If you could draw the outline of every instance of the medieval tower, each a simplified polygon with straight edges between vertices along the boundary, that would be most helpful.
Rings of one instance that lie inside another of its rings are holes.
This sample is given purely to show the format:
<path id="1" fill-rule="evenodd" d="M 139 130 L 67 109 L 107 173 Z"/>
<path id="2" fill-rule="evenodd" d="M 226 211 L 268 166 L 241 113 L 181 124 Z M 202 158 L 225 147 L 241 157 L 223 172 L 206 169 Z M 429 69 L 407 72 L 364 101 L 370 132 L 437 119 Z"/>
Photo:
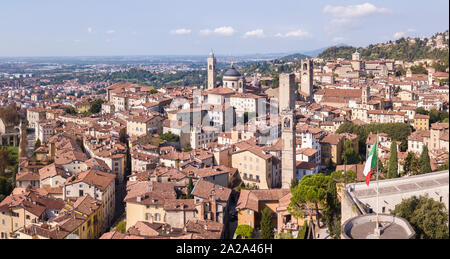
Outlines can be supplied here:
<path id="1" fill-rule="evenodd" d="M 289 189 L 291 182 L 295 175 L 296 169 L 296 144 L 295 127 L 296 125 L 294 117 L 295 103 L 295 78 L 294 74 L 280 74 L 279 105 L 282 127 L 281 137 L 282 141 L 282 170 L 281 174 L 282 186 L 283 189 Z"/>
<path id="2" fill-rule="evenodd" d="M 290 74 L 282 73 L 281 75 L 280 73 L 279 84 L 279 113 L 280 115 L 283 110 L 293 110 L 295 107 L 295 76 L 294 74 Z"/>
<path id="3" fill-rule="evenodd" d="M 362 92 L 362 103 L 363 105 L 367 105 L 369 101 L 370 97 L 370 87 L 368 85 L 365 87 L 363 87 Z"/>
<path id="4" fill-rule="evenodd" d="M 281 174 L 282 180 L 282 189 L 289 189 L 291 184 L 292 179 L 294 179 L 296 170 L 296 151 L 295 153 L 296 146 L 295 125 L 294 114 L 293 110 L 286 110 L 281 113 L 282 123 L 282 137 L 281 135 L 282 143 L 282 170 Z"/>
<path id="5" fill-rule="evenodd" d="M 305 98 L 312 102 L 313 98 L 313 64 L 312 60 L 308 59 L 306 59 L 301 61 L 301 92 L 302 92 L 306 95 Z"/>
<path id="6" fill-rule="evenodd" d="M 210 90 L 216 88 L 217 79 L 216 64 L 216 59 L 213 53 L 212 50 L 207 60 L 208 66 L 208 82 L 207 89 Z"/>

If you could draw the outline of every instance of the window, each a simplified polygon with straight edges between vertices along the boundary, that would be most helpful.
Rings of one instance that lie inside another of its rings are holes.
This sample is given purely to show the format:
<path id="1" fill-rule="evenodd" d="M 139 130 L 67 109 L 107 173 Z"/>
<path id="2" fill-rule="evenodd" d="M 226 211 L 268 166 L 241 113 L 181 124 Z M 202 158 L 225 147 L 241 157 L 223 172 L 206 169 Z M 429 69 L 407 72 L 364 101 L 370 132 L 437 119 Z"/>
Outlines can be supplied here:
<path id="1" fill-rule="evenodd" d="M 6 224 L 5 219 L 2 219 L 2 224 L 5 225 Z"/>
<path id="2" fill-rule="evenodd" d="M 387 208 L 383 207 L 382 208 L 382 213 L 385 213 L 385 209 Z"/>
<path id="3" fill-rule="evenodd" d="M 79 194 L 80 198 L 82 196 L 84 196 L 84 194 L 83 190 L 79 190 Z"/>
<path id="4" fill-rule="evenodd" d="M 251 215 L 252 214 L 252 210 L 248 209 L 247 212 L 248 215 Z"/>
<path id="5" fill-rule="evenodd" d="M 145 220 L 150 220 L 152 217 L 150 213 L 146 213 L 145 216 Z"/>
<path id="6" fill-rule="evenodd" d="M 155 221 L 160 221 L 160 214 L 156 213 L 155 216 Z"/>

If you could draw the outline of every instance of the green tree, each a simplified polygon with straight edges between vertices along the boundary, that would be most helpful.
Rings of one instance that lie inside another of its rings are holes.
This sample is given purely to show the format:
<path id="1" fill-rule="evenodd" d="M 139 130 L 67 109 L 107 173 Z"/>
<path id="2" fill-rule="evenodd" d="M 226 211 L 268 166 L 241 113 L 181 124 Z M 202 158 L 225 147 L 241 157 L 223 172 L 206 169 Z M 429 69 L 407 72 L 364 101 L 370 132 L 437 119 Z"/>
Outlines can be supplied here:
<path id="1" fill-rule="evenodd" d="M 335 182 L 340 183 L 348 184 L 351 183 L 355 183 L 357 182 L 357 178 L 356 174 L 357 173 L 352 170 L 349 170 L 344 173 L 344 171 L 340 170 L 342 171 L 336 171 L 331 173 L 330 176 Z"/>
<path id="2" fill-rule="evenodd" d="M 429 115 L 429 112 L 422 107 L 418 107 L 416 110 L 416 113 L 424 115 Z"/>
<path id="3" fill-rule="evenodd" d="M 397 143 L 394 141 L 393 140 L 391 144 L 390 151 L 389 164 L 387 177 L 390 178 L 397 178 L 398 176 L 398 162 Z"/>
<path id="4" fill-rule="evenodd" d="M 273 239 L 274 237 L 274 228 L 272 220 L 272 214 L 270 209 L 266 207 L 263 211 L 262 213 L 261 226 L 261 239 Z"/>
<path id="5" fill-rule="evenodd" d="M 117 231 L 121 233 L 125 233 L 126 231 L 126 221 L 123 221 L 119 222 L 115 229 Z"/>
<path id="6" fill-rule="evenodd" d="M 344 144 L 342 155 L 342 159 L 345 164 L 355 164 L 359 162 L 358 156 L 355 151 L 354 148 L 353 143 L 352 141 L 347 139 Z"/>
<path id="7" fill-rule="evenodd" d="M 189 145 L 181 151 L 185 152 L 189 152 L 193 151 L 193 148 Z"/>
<path id="8" fill-rule="evenodd" d="M 305 211 L 309 213 L 311 219 L 312 217 L 312 212 L 313 208 L 310 208 L 309 203 L 313 203 L 315 211 L 317 221 L 317 225 L 320 226 L 320 221 L 319 204 L 323 205 L 326 197 L 326 191 L 328 183 L 330 177 L 328 177 L 322 174 L 315 175 L 308 175 L 302 178 L 302 179 L 297 187 L 293 189 L 292 193 L 292 197 L 288 209 L 293 216 L 304 218 L 305 216 Z"/>
<path id="9" fill-rule="evenodd" d="M 0 147 L 0 176 L 4 176 L 5 175 L 5 171 L 9 164 L 9 150 L 5 147 Z"/>
<path id="10" fill-rule="evenodd" d="M 179 136 L 170 132 L 167 132 L 167 133 L 160 135 L 159 139 L 163 142 L 163 141 L 172 142 L 172 143 L 174 142 L 178 142 L 179 140 Z"/>
<path id="11" fill-rule="evenodd" d="M 40 139 L 37 139 L 35 142 L 34 147 L 35 152 L 40 146 L 41 148 L 41 143 Z"/>
<path id="12" fill-rule="evenodd" d="M 246 239 L 253 239 L 253 234 L 254 230 L 251 226 L 247 225 L 239 225 L 236 230 L 235 233 L 236 236 Z"/>
<path id="13" fill-rule="evenodd" d="M 95 114 L 101 112 L 102 105 L 104 102 L 105 101 L 101 99 L 97 99 L 93 101 L 89 110 L 90 115 L 91 114 Z"/>
<path id="14" fill-rule="evenodd" d="M 0 176 L 0 202 L 7 196 L 12 192 L 13 188 L 12 184 L 11 183 L 8 178 Z"/>
<path id="15" fill-rule="evenodd" d="M 78 114 L 74 107 L 69 107 L 71 108 L 66 108 L 65 111 L 66 113 L 74 116 Z"/>
<path id="16" fill-rule="evenodd" d="M 403 174 L 406 175 L 414 175 L 418 174 L 419 170 L 419 160 L 415 155 L 414 153 L 410 152 L 408 152 L 406 157 L 404 161 L 403 168 Z"/>
<path id="17" fill-rule="evenodd" d="M 189 177 L 189 179 L 187 187 L 187 195 L 188 199 L 192 199 L 193 198 L 192 191 L 194 186 L 193 185 L 193 181 L 191 177 Z"/>
<path id="18" fill-rule="evenodd" d="M 298 186 L 299 182 L 298 179 L 294 178 L 291 180 L 291 182 L 290 187 L 291 193 L 293 189 Z"/>
<path id="19" fill-rule="evenodd" d="M 432 172 L 430 160 L 429 153 L 427 145 L 424 145 L 420 159 L 420 174 L 426 174 Z"/>
<path id="20" fill-rule="evenodd" d="M 418 198 L 414 195 L 413 197 L 403 200 L 400 204 L 396 205 L 394 211 L 391 211 L 392 214 L 404 218 L 409 221 L 409 222 L 416 232 L 416 237 L 423 239 L 449 239 L 448 217 L 449 218 L 448 212 L 443 203 L 434 200 L 425 196 L 421 196 Z"/>
<path id="21" fill-rule="evenodd" d="M 327 190 L 326 195 L 326 202 L 324 203 L 323 214 L 328 229 L 332 238 L 336 239 L 340 239 L 340 228 L 336 229 L 336 227 L 340 225 L 341 205 L 338 199 L 336 183 L 332 177 L 329 181 Z"/>
<path id="22" fill-rule="evenodd" d="M 307 239 L 308 227 L 309 229 L 308 225 L 308 221 L 305 220 L 303 225 L 300 229 L 298 233 L 297 239 Z"/>
<path id="23" fill-rule="evenodd" d="M 449 161 L 448 159 L 445 163 L 437 168 L 436 171 L 440 171 L 449 170 Z"/>

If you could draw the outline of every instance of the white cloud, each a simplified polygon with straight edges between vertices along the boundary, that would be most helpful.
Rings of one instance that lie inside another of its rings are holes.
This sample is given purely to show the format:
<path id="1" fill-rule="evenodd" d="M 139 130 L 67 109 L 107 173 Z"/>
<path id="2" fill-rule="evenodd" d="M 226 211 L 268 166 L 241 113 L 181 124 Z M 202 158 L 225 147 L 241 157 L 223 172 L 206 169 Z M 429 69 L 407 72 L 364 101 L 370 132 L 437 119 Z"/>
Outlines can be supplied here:
<path id="1" fill-rule="evenodd" d="M 394 39 L 397 40 L 404 37 L 411 36 L 407 34 L 410 34 L 416 32 L 416 30 L 411 28 L 410 28 L 405 31 L 407 32 L 397 32 L 393 34 Z"/>
<path id="2" fill-rule="evenodd" d="M 255 30 L 246 32 L 243 37 L 244 38 L 255 37 L 260 38 L 264 38 L 265 36 L 264 31 L 261 29 L 257 29 Z"/>
<path id="3" fill-rule="evenodd" d="M 192 31 L 190 29 L 180 28 L 182 29 L 178 29 L 170 31 L 171 34 L 176 35 L 184 35 L 191 34 Z"/>
<path id="4" fill-rule="evenodd" d="M 395 32 L 393 36 L 396 40 L 402 38 L 406 35 L 405 34 L 404 32 L 397 32 L 396 33 Z"/>
<path id="5" fill-rule="evenodd" d="M 300 29 L 299 30 L 291 31 L 284 34 L 280 33 L 278 33 L 274 36 L 276 37 L 287 38 L 293 37 L 300 38 L 304 38 L 308 36 L 310 36 L 309 33 Z"/>
<path id="6" fill-rule="evenodd" d="M 113 30 L 110 30 L 106 31 L 106 34 L 113 34 L 117 31 Z"/>
<path id="7" fill-rule="evenodd" d="M 341 43 L 345 41 L 345 38 L 343 37 L 336 37 L 331 40 L 335 43 Z"/>
<path id="8" fill-rule="evenodd" d="M 220 27 L 213 30 L 207 29 L 202 30 L 201 29 L 200 34 L 204 36 L 215 34 L 214 35 L 226 36 L 230 36 L 234 35 L 236 31 L 235 30 L 233 27 L 227 26 L 223 26 L 225 27 Z"/>
<path id="9" fill-rule="evenodd" d="M 380 8 L 370 3 L 365 3 L 358 5 L 340 6 L 336 6 L 326 5 L 323 10 L 324 14 L 329 14 L 332 18 L 327 28 L 329 31 L 346 30 L 358 27 L 361 22 L 362 18 L 375 14 L 386 14 L 391 13 L 391 10 L 384 8 Z"/>
<path id="10" fill-rule="evenodd" d="M 89 34 L 93 33 L 93 28 L 90 27 L 87 29 L 88 33 L 91 33 Z"/>
<path id="11" fill-rule="evenodd" d="M 232 27 L 226 26 L 224 27 L 216 28 L 214 31 L 215 34 L 219 35 L 228 36 L 232 36 L 235 32 L 235 31 Z"/>

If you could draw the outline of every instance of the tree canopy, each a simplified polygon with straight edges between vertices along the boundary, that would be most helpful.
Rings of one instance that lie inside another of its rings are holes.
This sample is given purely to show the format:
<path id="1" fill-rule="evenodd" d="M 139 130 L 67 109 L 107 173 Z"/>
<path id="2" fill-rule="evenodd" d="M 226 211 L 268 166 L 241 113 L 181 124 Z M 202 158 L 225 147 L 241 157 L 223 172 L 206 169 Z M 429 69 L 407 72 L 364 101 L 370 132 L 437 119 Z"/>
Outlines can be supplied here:
<path id="1" fill-rule="evenodd" d="M 235 233 L 236 236 L 245 238 L 246 239 L 252 239 L 253 237 L 253 231 L 254 231 L 253 227 L 252 227 L 248 225 L 239 225 L 236 230 Z"/>
<path id="2" fill-rule="evenodd" d="M 261 233 L 260 235 L 261 239 L 273 239 L 274 237 L 274 228 L 272 220 L 272 214 L 271 210 L 267 207 L 266 206 L 263 210 L 262 214 L 261 225 Z"/>
<path id="3" fill-rule="evenodd" d="M 105 101 L 101 99 L 97 99 L 93 101 L 89 110 L 89 113 L 94 114 L 101 112 L 102 105 L 104 102 Z"/>
<path id="4" fill-rule="evenodd" d="M 428 239 L 449 239 L 448 217 L 449 218 L 448 212 L 443 203 L 434 200 L 425 196 L 421 196 L 418 198 L 415 196 L 408 199 L 403 200 L 400 204 L 396 205 L 394 211 L 390 211 L 395 215 L 404 218 L 409 221 L 409 222 L 414 229 L 416 233 L 417 238 Z"/>
<path id="5" fill-rule="evenodd" d="M 5 107 L 0 107 L 0 117 L 6 125 L 17 125 L 19 122 L 19 116 L 17 108 L 15 104 L 10 105 Z"/>
<path id="6" fill-rule="evenodd" d="M 388 173 L 387 177 L 390 178 L 396 178 L 399 176 L 398 173 L 398 161 L 397 144 L 394 140 L 391 144 L 390 150 L 389 165 L 388 169 Z"/>
<path id="7" fill-rule="evenodd" d="M 315 207 L 317 218 L 317 224 L 320 225 L 319 218 L 319 210 L 318 205 L 324 203 L 329 180 L 330 177 L 323 174 L 318 174 L 314 175 L 308 175 L 302 178 L 300 182 L 297 187 L 292 190 L 292 197 L 288 209 L 293 216 L 304 218 L 306 216 L 305 213 L 312 213 L 312 208 L 309 207 L 309 203 L 313 203 Z M 310 217 L 313 214 L 309 214 Z"/>

